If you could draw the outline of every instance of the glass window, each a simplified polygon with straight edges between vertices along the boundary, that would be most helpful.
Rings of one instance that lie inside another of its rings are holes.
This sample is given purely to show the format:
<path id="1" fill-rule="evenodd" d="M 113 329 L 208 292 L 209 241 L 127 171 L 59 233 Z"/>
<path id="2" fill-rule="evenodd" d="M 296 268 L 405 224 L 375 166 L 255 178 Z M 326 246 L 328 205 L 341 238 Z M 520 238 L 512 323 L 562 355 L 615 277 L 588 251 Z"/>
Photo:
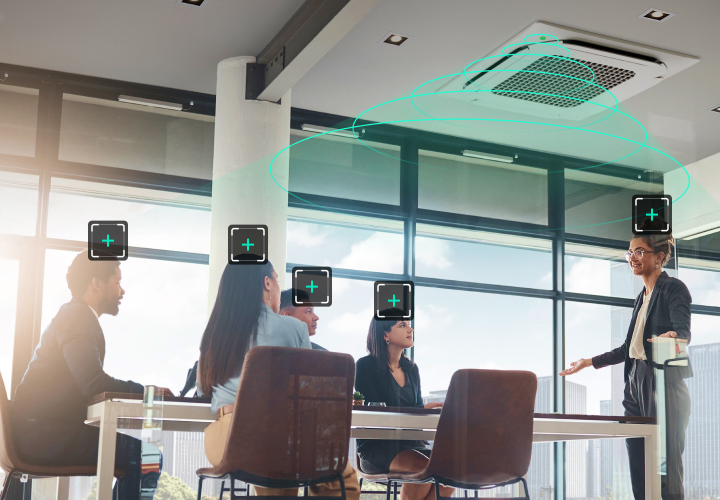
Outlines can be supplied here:
<path id="1" fill-rule="evenodd" d="M 704 236 L 696 237 L 690 236 L 689 237 L 678 238 L 677 245 L 683 250 L 690 253 L 690 255 L 696 255 L 700 252 L 712 252 L 716 253 L 720 252 L 720 228 L 716 232 L 712 232 Z"/>
<path id="2" fill-rule="evenodd" d="M 292 146 L 289 151 L 290 172 L 289 183 L 290 191 L 386 204 L 400 205 L 400 148 L 397 146 L 366 141 L 361 142 L 356 139 L 325 135 Z M 317 134 L 293 129 L 289 140 L 292 144 Z"/>
<path id="3" fill-rule="evenodd" d="M 403 226 L 401 222 L 306 210 L 290 210 L 287 228 L 287 262 L 292 264 L 329 266 L 347 269 L 402 274 L 403 270 L 404 242 L 403 235 Z"/>
<path id="4" fill-rule="evenodd" d="M 609 494 L 614 498 L 632 498 L 629 480 L 629 472 L 624 440 L 590 440 L 569 442 L 566 446 L 566 481 L 568 498 L 604 498 Z M 632 313 L 632 309 L 596 304 L 579 303 L 568 301 L 565 307 L 565 356 L 566 366 L 581 358 L 590 358 L 618 347 L 625 341 Z M 588 368 L 565 379 L 566 403 L 566 414 L 624 415 L 622 403 L 624 393 L 623 364 L 597 370 Z"/>
<path id="5" fill-rule="evenodd" d="M 417 276 L 441 279 L 548 289 L 552 288 L 552 264 L 551 241 L 543 239 L 443 227 L 431 225 L 418 224 L 415 248 L 416 261 L 415 266 Z"/>
<path id="6" fill-rule="evenodd" d="M 0 85 L 0 126 L 0 154 L 4 154 L 31 157 L 35 156 L 38 109 L 38 90 L 34 89 L 4 85 Z"/>
<path id="7" fill-rule="evenodd" d="M 692 298 L 694 304 L 713 306 L 720 306 L 720 262 L 708 261 L 696 259 L 679 258 L 679 265 L 678 278 L 683 281 L 690 291 Z"/>
<path id="8" fill-rule="evenodd" d="M 4 171 L 0 171 L 0 215 L 0 233 L 30 236 L 34 236 L 36 232 L 36 223 L 38 200 L 38 191 L 39 177 L 35 175 L 24 174 Z"/>
<path id="9" fill-rule="evenodd" d="M 539 377 L 552 376 L 553 343 L 552 332 L 552 301 L 545 299 L 512 296 L 424 287 L 417 287 L 415 324 L 416 334 L 415 356 L 421 371 L 423 394 L 428 396 L 431 391 L 446 390 L 453 372 L 461 368 L 518 369 L 534 371 Z"/>
<path id="10" fill-rule="evenodd" d="M 688 354 L 691 360 L 694 376 L 685 380 L 689 391 L 692 409 L 686 434 L 685 449 L 683 457 L 685 473 L 684 478 L 685 491 L 688 498 L 711 498 L 720 496 L 720 477 L 717 472 L 720 468 L 720 400 L 720 317 L 707 315 L 693 314 L 691 319 L 692 325 L 692 341 L 688 348 Z"/>
<path id="11" fill-rule="evenodd" d="M 414 355 L 420 371 L 422 391 L 426 401 L 444 400 L 452 374 L 461 368 L 507 369 L 531 370 L 538 375 L 538 392 L 536 400 L 536 412 L 552 411 L 552 376 L 552 304 L 551 300 L 421 287 L 417 287 L 416 302 Z M 545 496 L 554 486 L 552 443 L 534 444 L 532 459 L 527 478 L 531 498 L 552 498 Z M 492 496 L 506 496 L 500 491 L 495 491 Z"/>
<path id="12" fill-rule="evenodd" d="M 565 289 L 569 292 L 628 298 L 635 298 L 641 291 L 644 285 L 642 279 L 638 276 L 634 276 L 624 256 L 625 250 L 621 250 L 574 244 L 565 244 Z"/>
<path id="13" fill-rule="evenodd" d="M 514 164 L 510 164 L 421 150 L 419 154 L 419 208 L 438 211 L 537 224 L 547 224 L 547 174 L 546 170 Z"/>
<path id="14" fill-rule="evenodd" d="M 183 387 L 187 372 L 198 358 L 200 340 L 206 325 L 208 267 L 204 265 L 135 258 L 131 258 L 120 264 L 122 286 L 126 292 L 117 316 L 102 315 L 100 319 L 106 341 L 105 371 L 116 378 L 167 387 L 177 392 Z M 46 256 L 43 293 L 42 326 L 44 330 L 63 304 L 72 299 L 65 278 L 69 266 L 77 252 L 47 250 Z"/>
<path id="15" fill-rule="evenodd" d="M 654 183 L 639 179 L 629 179 L 597 173 L 590 170 L 579 170 L 565 169 L 565 226 L 568 233 L 627 241 L 632 237 L 630 216 L 631 218 L 632 196 L 639 193 L 663 193 L 663 183 Z"/>
<path id="16" fill-rule="evenodd" d="M 19 261 L 7 259 L 0 259 L 0 345 L 2 345 L 0 352 L 0 370 L 6 389 L 8 397 L 11 398 L 11 383 L 13 352 L 15 333 L 18 285 L 19 279 Z"/>
<path id="17" fill-rule="evenodd" d="M 187 112 L 167 110 L 145 106 L 69 94 L 63 96 L 59 157 L 60 160 L 205 179 L 212 179 L 212 171 L 214 140 L 214 117 Z"/>
<path id="18" fill-rule="evenodd" d="M 48 221 L 48 237 L 81 241 L 87 241 L 88 221 L 93 220 L 123 220 L 128 222 L 128 236 L 129 246 L 209 254 L 211 217 L 209 197 L 182 194 L 138 188 L 57 178 L 53 178 L 51 188 Z"/>

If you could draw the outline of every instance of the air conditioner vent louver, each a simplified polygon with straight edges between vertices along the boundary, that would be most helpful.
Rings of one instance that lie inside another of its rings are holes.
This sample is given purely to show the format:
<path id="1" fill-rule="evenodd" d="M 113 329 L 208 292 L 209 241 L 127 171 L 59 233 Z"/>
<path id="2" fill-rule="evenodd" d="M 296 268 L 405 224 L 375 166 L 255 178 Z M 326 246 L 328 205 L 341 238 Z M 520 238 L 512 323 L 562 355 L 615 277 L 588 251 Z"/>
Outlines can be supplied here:
<path id="1" fill-rule="evenodd" d="M 599 113 L 604 113 L 631 97 L 648 89 L 696 63 L 698 58 L 548 23 L 536 22 L 489 53 L 476 53 L 478 58 L 449 79 L 441 79 L 442 83 L 436 88 L 439 100 L 456 100 L 474 106 L 489 117 L 500 116 L 496 111 L 511 113 L 513 119 L 519 115 L 578 121 Z M 448 102 L 448 109 L 455 109 L 454 113 L 465 112 L 454 102 Z M 582 80 L 592 80 L 592 72 L 596 85 L 585 84 Z"/>
<path id="2" fill-rule="evenodd" d="M 588 69 L 571 61 L 576 61 L 590 67 L 594 73 L 594 83 L 608 90 L 629 80 L 635 76 L 635 72 L 624 69 L 574 58 L 570 60 L 553 57 L 543 57 L 528 65 L 525 70 L 565 75 L 576 79 L 541 73 L 519 72 L 493 88 L 492 93 L 498 95 L 563 108 L 570 108 L 578 106 L 602 94 L 604 90 L 594 85 L 587 84 L 580 80 L 591 80 L 592 76 Z M 554 95 L 525 94 L 520 92 L 534 92 Z M 574 99 L 567 99 L 556 95 L 565 95 Z"/>

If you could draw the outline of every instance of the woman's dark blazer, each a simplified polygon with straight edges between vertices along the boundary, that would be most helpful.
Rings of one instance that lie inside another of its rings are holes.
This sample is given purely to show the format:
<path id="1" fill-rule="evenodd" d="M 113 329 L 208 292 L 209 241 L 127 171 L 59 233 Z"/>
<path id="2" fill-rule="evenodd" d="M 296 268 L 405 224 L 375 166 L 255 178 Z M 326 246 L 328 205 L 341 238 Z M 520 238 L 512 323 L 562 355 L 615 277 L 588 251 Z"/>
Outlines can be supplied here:
<path id="1" fill-rule="evenodd" d="M 359 359 L 356 363 L 355 389 L 363 394 L 366 403 L 371 402 L 383 402 L 389 407 L 398 406 L 393 385 L 394 381 L 391 373 L 388 368 L 381 373 L 377 371 L 375 359 L 370 355 Z M 417 365 L 413 363 L 410 368 L 405 371 L 406 377 L 406 384 L 411 383 L 415 391 L 416 401 L 415 407 L 424 407 L 421 392 L 419 372 Z M 371 448 L 393 446 L 383 440 L 357 439 L 357 452 L 362 456 L 370 452 Z"/>
<path id="2" fill-rule="evenodd" d="M 365 402 L 384 402 L 388 407 L 393 406 L 398 406 L 393 388 L 394 378 L 388 368 L 381 373 L 377 371 L 375 359 L 371 355 L 367 355 L 356 362 L 356 366 L 355 389 L 363 394 Z M 424 407 L 421 392 L 419 372 L 418 368 L 416 364 L 412 364 L 409 370 L 406 371 L 407 383 L 411 383 L 415 391 L 417 407 Z"/>
<path id="3" fill-rule="evenodd" d="M 648 341 L 655 335 L 660 335 L 669 331 L 676 331 L 678 339 L 687 339 L 689 344 L 691 337 L 691 296 L 685 284 L 680 280 L 670 277 L 663 271 L 657 281 L 648 307 L 643 342 L 646 356 L 649 363 L 653 361 L 652 343 Z M 599 368 L 624 362 L 624 381 L 628 381 L 629 372 L 632 366 L 632 360 L 629 355 L 629 349 L 639 309 L 642 305 L 645 287 L 636 299 L 626 339 L 621 346 L 608 352 L 592 358 L 593 367 Z M 693 376 L 692 368 L 688 360 L 688 366 L 679 368 L 679 374 L 684 378 L 689 378 Z"/>

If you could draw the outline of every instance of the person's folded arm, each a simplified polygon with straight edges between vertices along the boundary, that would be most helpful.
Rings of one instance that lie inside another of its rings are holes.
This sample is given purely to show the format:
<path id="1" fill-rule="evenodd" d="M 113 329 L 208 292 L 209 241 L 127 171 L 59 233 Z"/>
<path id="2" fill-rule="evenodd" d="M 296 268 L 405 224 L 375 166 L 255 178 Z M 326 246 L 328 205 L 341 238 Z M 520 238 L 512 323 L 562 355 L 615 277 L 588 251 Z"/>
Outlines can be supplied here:
<path id="1" fill-rule="evenodd" d="M 144 389 L 142 385 L 132 381 L 124 381 L 113 378 L 104 372 L 99 349 L 96 338 L 86 322 L 81 320 L 66 328 L 62 328 L 58 336 L 58 341 L 65 359 L 72 375 L 81 393 L 88 398 L 100 393 L 105 392 L 144 393 Z"/>
<path id="2" fill-rule="evenodd" d="M 624 342 L 621 346 L 605 353 L 592 358 L 592 366 L 597 369 L 608 366 L 618 364 L 624 362 L 626 357 L 627 347 Z"/>
<path id="3" fill-rule="evenodd" d="M 683 339 L 687 339 L 689 344 L 691 338 L 691 333 L 690 329 L 691 323 L 691 303 L 692 301 L 690 293 L 684 283 L 680 282 L 675 282 L 673 287 L 666 296 L 668 309 L 673 330 L 677 334 L 677 338 Z"/>

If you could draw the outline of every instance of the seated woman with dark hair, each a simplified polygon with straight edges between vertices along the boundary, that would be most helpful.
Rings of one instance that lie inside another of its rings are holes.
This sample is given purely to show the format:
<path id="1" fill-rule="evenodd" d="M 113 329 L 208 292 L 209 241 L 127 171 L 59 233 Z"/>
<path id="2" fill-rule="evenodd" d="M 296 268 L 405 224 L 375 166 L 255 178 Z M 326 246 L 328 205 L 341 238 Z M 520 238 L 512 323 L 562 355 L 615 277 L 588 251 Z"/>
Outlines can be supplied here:
<path id="1" fill-rule="evenodd" d="M 280 288 L 277 274 L 269 262 L 262 265 L 227 265 L 221 279 L 216 301 L 201 340 L 197 379 L 199 395 L 212 396 L 212 410 L 219 418 L 205 429 L 205 453 L 211 465 L 218 465 L 222 459 L 226 446 L 243 363 L 247 352 L 255 346 L 275 346 L 311 349 L 307 325 L 298 319 L 277 314 L 280 306 Z M 343 476 L 348 500 L 359 500 L 359 486 L 355 470 L 348 464 Z M 340 481 L 310 486 L 311 496 L 340 496 Z M 260 496 L 298 496 L 298 488 L 284 489 L 265 488 L 255 486 L 256 494 Z"/>
<path id="2" fill-rule="evenodd" d="M 418 366 L 404 355 L 404 350 L 413 347 L 413 330 L 408 321 L 379 321 L 373 318 L 370 325 L 367 340 L 367 350 L 370 354 L 356 361 L 356 372 L 355 389 L 363 394 L 366 402 L 384 402 L 387 406 L 398 407 L 439 408 L 443 403 L 430 403 L 423 405 Z M 408 440 L 389 440 L 357 439 L 357 450 L 359 457 L 359 469 L 366 473 L 407 472 L 422 470 L 427 464 L 430 452 L 424 441 Z M 433 500 L 436 495 L 432 484 L 417 484 L 405 483 L 401 489 L 401 500 Z M 451 496 L 454 488 L 442 487 L 442 496 Z"/>

